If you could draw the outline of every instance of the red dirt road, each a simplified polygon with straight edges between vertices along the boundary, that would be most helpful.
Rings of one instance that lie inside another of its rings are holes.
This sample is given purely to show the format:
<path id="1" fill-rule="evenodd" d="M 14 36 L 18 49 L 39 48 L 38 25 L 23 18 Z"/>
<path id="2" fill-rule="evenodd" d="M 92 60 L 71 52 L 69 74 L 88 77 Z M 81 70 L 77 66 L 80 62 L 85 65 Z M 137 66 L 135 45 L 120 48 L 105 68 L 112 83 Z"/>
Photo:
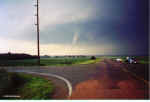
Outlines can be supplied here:
<path id="1" fill-rule="evenodd" d="M 110 61 L 112 60 L 105 59 L 105 60 L 99 63 L 99 68 L 97 73 L 92 76 L 89 80 L 81 82 L 75 86 L 75 90 L 74 88 L 71 98 L 70 96 L 69 99 L 148 99 L 149 90 L 148 87 L 144 82 L 134 78 L 133 76 L 128 73 L 125 72 L 121 69 L 125 67 L 123 65 L 116 62 Z"/>
<path id="2" fill-rule="evenodd" d="M 143 70 L 146 68 L 137 65 L 133 67 L 127 67 L 126 64 L 123 64 L 107 59 L 104 60 L 95 64 L 81 65 L 52 67 L 53 66 L 43 67 L 6 67 L 7 70 L 11 72 L 35 72 L 49 74 L 53 74 L 61 76 L 69 80 L 72 85 L 73 90 L 72 94 L 73 95 L 67 99 L 148 99 L 149 92 L 148 85 L 146 84 L 142 81 L 133 77 L 133 73 L 129 73 L 124 71 L 123 69 L 133 69 L 134 67 L 134 72 L 137 72 L 138 77 L 144 77 L 145 80 L 149 76 L 144 74 L 147 73 L 147 70 Z M 60 91 L 60 94 L 63 94 L 63 91 L 57 90 Z"/>

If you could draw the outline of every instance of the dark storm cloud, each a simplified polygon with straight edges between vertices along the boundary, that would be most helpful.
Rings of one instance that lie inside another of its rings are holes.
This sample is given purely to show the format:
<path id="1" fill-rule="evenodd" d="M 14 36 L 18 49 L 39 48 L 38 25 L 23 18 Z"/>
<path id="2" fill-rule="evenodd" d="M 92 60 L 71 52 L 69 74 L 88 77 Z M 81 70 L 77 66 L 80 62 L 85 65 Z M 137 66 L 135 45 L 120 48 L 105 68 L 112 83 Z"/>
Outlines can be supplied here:
<path id="1" fill-rule="evenodd" d="M 113 48 L 113 54 L 148 54 L 148 0 L 64 0 L 58 1 L 60 0 L 50 1 L 46 0 L 45 2 L 41 1 L 40 6 L 40 43 L 43 44 L 83 44 L 95 46 L 100 47 L 104 44 L 117 46 L 115 50 Z M 0 36 L 3 37 L 12 37 L 15 39 L 20 39 L 28 41 L 36 41 L 36 32 L 33 27 L 33 12 L 30 12 L 34 9 L 32 7 L 28 7 L 28 9 L 24 12 L 18 11 L 17 6 L 13 3 L 14 8 L 12 13 L 7 13 L 14 16 L 11 19 L 4 14 L 0 14 L 1 22 L 2 23 L 0 27 L 3 28 L 0 33 L 6 33 Z M 21 21 L 23 21 L 23 24 L 18 26 L 18 28 L 12 29 L 12 24 L 9 26 L 5 24 L 9 23 L 12 19 L 18 23 L 15 24 L 20 24 Z M 9 1 L 9 6 L 11 1 L 12 0 L 7 0 L 5 2 L 0 1 L 1 5 L 6 5 Z M 30 4 L 29 0 L 27 0 L 26 6 Z M 18 18 L 19 12 L 22 16 Z M 21 17 L 25 16 L 25 20 Z M 10 31 L 7 30 L 9 27 Z M 21 8 L 23 10 L 24 6 Z M 17 32 L 19 28 L 19 33 Z M 5 12 L 9 9 L 6 10 Z"/>

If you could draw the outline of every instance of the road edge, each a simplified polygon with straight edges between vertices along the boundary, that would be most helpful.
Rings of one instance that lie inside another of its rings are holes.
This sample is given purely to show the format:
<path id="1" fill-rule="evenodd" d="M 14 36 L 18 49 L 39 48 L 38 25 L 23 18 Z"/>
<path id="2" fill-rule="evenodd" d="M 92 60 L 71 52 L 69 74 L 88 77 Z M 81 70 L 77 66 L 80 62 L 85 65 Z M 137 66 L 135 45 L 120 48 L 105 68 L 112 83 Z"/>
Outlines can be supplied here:
<path id="1" fill-rule="evenodd" d="M 17 72 L 17 73 L 21 72 L 31 74 L 36 74 L 45 76 L 54 77 L 61 80 L 65 82 L 68 88 L 68 92 L 69 90 L 68 95 L 69 98 L 72 94 L 72 86 L 71 82 L 67 79 L 61 76 L 53 74 L 49 74 L 36 72 L 32 72 L 22 71 L 10 71 L 13 72 Z"/>

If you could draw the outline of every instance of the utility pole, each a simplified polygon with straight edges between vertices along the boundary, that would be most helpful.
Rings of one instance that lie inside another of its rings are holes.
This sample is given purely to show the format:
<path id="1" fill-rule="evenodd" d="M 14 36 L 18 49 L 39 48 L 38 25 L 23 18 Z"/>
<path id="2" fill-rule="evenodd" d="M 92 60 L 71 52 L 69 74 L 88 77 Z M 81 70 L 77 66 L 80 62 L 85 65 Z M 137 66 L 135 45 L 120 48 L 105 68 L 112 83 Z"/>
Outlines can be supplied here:
<path id="1" fill-rule="evenodd" d="M 37 28 L 37 48 L 38 58 L 37 62 L 39 66 L 40 64 L 40 52 L 39 39 L 39 0 L 36 0 L 36 4 L 34 5 L 36 8 L 37 15 L 36 13 L 35 17 L 36 15 L 36 24 L 35 24 Z"/>

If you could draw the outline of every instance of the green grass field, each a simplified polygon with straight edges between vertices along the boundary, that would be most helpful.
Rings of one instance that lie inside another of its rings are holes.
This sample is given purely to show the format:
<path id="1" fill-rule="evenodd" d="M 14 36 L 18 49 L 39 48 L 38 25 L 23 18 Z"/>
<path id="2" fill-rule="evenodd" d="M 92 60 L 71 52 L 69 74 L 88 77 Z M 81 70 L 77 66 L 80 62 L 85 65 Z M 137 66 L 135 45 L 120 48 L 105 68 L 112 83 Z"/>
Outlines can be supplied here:
<path id="1" fill-rule="evenodd" d="M 100 61 L 100 58 L 98 58 L 95 60 L 91 60 L 90 57 L 85 57 L 87 58 L 41 58 L 40 61 L 40 65 L 43 66 L 64 66 L 68 65 L 83 64 L 92 64 Z M 24 60 L 4 60 L 0 61 L 0 66 L 37 66 L 37 59 L 28 59 Z"/>
<path id="2" fill-rule="evenodd" d="M 40 61 L 40 66 L 67 66 L 72 65 L 87 64 L 93 64 L 98 62 L 105 58 L 111 59 L 115 60 L 116 58 L 120 58 L 124 61 L 126 60 L 126 56 L 104 56 L 100 57 L 96 57 L 98 58 L 95 60 L 91 60 L 90 57 L 86 57 L 72 58 L 41 58 Z M 0 66 L 37 66 L 37 59 L 27 59 L 25 60 L 0 60 Z M 141 64 L 148 64 L 150 63 L 148 57 L 149 56 L 134 56 L 138 61 Z"/>

